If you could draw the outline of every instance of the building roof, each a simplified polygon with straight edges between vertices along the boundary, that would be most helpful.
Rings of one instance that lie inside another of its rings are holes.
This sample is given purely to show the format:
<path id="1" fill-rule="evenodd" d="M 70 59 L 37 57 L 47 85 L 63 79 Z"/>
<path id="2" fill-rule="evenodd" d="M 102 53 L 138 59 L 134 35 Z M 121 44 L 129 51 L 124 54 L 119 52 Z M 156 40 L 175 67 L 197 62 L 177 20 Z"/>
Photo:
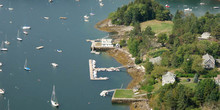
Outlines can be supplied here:
<path id="1" fill-rule="evenodd" d="M 166 77 L 174 77 L 175 79 L 176 76 L 177 75 L 171 72 L 167 72 L 166 74 L 162 76 L 163 78 Z"/>
<path id="2" fill-rule="evenodd" d="M 170 83 L 174 83 L 175 82 L 176 74 L 175 74 L 171 72 L 167 72 L 166 74 L 162 76 L 162 85 L 169 84 Z"/>
<path id="3" fill-rule="evenodd" d="M 214 77 L 215 81 L 219 83 L 220 83 L 220 75 L 217 75 L 217 77 Z"/>
<path id="4" fill-rule="evenodd" d="M 151 62 L 153 63 L 151 64 L 160 64 L 160 63 L 162 59 L 159 55 L 158 57 L 152 58 L 148 61 Z"/>
<path id="5" fill-rule="evenodd" d="M 204 61 L 203 62 L 204 65 L 208 60 L 209 62 L 209 60 L 215 64 L 215 59 L 212 57 L 214 56 L 212 56 L 207 53 L 206 55 L 202 55 L 204 56 L 202 57 Z"/>
<path id="6" fill-rule="evenodd" d="M 220 59 L 216 59 L 216 62 L 219 63 L 220 63 Z"/>
<path id="7" fill-rule="evenodd" d="M 212 35 L 208 32 L 205 32 L 201 35 L 202 36 L 198 38 L 204 39 L 208 39 L 212 36 L 209 35 Z"/>

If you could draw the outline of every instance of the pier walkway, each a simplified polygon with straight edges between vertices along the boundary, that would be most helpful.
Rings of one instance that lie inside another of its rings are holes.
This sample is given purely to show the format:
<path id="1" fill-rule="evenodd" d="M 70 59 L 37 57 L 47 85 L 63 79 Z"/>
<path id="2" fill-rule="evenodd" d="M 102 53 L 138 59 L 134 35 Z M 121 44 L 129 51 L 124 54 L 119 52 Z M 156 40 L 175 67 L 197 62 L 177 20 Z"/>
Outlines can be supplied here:
<path id="1" fill-rule="evenodd" d="M 115 71 L 120 71 L 120 68 L 124 68 L 129 67 L 127 68 L 132 67 L 134 66 L 129 65 L 117 67 L 103 68 L 96 68 L 96 64 L 95 66 L 96 62 L 97 61 L 90 59 L 89 60 L 89 68 L 90 76 L 90 80 L 106 80 L 110 79 L 107 77 L 97 77 L 97 72 L 102 71 L 106 71 L 110 72 Z"/>

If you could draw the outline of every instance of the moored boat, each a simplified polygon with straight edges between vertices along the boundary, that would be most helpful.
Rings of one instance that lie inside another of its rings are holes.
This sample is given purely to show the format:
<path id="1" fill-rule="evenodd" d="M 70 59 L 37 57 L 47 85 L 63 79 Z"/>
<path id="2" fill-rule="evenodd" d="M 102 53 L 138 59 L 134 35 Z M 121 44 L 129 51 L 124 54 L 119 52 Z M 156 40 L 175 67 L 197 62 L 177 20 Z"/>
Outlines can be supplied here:
<path id="1" fill-rule="evenodd" d="M 4 89 L 0 89 L 0 93 L 2 96 L 5 92 L 5 90 Z"/>
<path id="2" fill-rule="evenodd" d="M 53 85 L 53 89 L 51 97 L 51 105 L 55 107 L 59 107 L 59 104 L 56 97 L 55 90 L 55 85 Z"/>
<path id="3" fill-rule="evenodd" d="M 39 46 L 35 48 L 38 50 L 43 49 L 45 47 L 43 46 Z"/>
<path id="4" fill-rule="evenodd" d="M 50 64 L 54 67 L 57 67 L 59 65 L 56 63 L 52 63 Z"/>

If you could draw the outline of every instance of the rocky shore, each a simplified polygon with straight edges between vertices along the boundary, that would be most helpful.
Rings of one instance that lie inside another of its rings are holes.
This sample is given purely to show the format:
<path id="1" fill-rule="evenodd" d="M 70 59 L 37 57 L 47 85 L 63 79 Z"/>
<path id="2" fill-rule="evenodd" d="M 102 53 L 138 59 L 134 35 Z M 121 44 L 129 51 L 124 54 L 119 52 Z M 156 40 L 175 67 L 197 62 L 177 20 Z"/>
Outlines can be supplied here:
<path id="1" fill-rule="evenodd" d="M 130 53 L 129 53 L 127 48 L 116 48 L 118 49 L 108 50 L 107 52 L 109 55 L 116 59 L 120 64 L 125 65 L 133 65 L 133 67 L 131 68 L 127 68 L 127 70 L 128 74 L 134 79 L 128 84 L 127 88 L 129 89 L 132 89 L 133 87 L 137 87 L 139 84 L 144 78 L 145 71 L 143 67 L 135 64 L 135 60 Z M 131 26 L 122 26 L 114 25 L 112 24 L 110 19 L 106 19 L 102 21 L 101 21 L 95 25 L 95 29 L 96 28 L 99 30 L 107 32 L 111 32 L 118 33 L 114 36 L 113 36 L 115 40 L 114 41 L 118 42 L 118 41 L 126 36 L 125 34 L 133 29 L 133 27 Z M 143 101 L 141 102 L 136 102 L 131 104 L 130 107 L 131 110 L 150 110 L 148 103 L 148 102 Z"/>

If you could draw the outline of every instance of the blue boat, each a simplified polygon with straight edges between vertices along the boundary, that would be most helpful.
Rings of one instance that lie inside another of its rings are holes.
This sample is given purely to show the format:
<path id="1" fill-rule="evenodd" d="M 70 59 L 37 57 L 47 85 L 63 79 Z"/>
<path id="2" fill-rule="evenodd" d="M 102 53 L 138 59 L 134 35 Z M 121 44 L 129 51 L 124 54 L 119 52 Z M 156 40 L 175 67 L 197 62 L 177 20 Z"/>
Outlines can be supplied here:
<path id="1" fill-rule="evenodd" d="M 57 49 L 57 52 L 61 53 L 62 51 L 63 50 Z"/>
<path id="2" fill-rule="evenodd" d="M 28 67 L 27 66 L 27 60 L 26 58 L 24 66 L 24 70 L 28 71 L 32 70 Z"/>

